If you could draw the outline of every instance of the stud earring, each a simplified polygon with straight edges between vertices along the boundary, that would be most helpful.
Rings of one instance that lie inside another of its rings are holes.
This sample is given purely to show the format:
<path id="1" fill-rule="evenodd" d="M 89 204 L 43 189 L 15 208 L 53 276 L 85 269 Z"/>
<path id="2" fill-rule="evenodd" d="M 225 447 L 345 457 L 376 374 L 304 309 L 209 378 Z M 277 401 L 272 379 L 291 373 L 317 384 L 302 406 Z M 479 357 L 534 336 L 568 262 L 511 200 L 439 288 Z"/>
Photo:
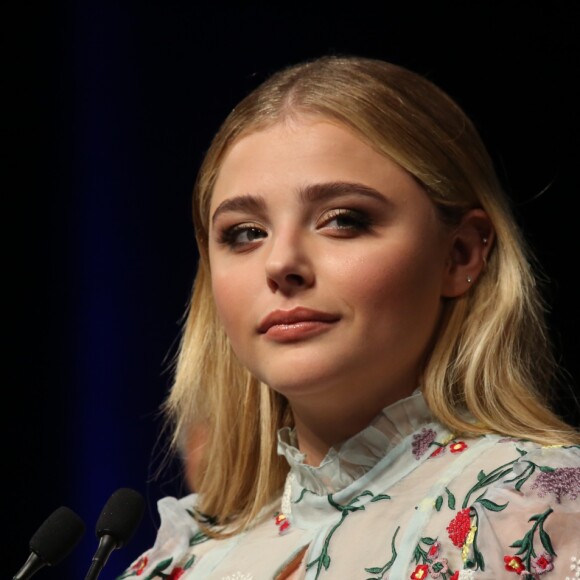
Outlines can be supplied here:
<path id="1" fill-rule="evenodd" d="M 472 281 L 472 279 L 470 275 L 467 275 L 466 277 L 466 281 L 469 283 L 473 282 Z"/>
<path id="2" fill-rule="evenodd" d="M 487 245 L 488 241 L 488 238 L 487 237 L 483 237 L 482 239 L 483 245 Z"/>

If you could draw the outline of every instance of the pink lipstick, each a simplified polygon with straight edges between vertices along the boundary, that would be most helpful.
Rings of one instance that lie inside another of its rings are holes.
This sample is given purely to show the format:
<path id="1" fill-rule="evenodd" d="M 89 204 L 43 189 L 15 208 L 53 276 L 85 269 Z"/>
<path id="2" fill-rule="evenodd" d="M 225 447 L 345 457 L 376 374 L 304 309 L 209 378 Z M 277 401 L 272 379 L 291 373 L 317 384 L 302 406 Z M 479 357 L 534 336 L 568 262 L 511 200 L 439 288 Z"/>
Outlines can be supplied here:
<path id="1" fill-rule="evenodd" d="M 319 311 L 301 307 L 297 307 L 290 310 L 275 310 L 268 314 L 260 323 L 257 329 L 259 333 L 276 342 L 293 342 L 316 336 L 331 329 L 332 325 L 340 319 L 339 315 Z"/>

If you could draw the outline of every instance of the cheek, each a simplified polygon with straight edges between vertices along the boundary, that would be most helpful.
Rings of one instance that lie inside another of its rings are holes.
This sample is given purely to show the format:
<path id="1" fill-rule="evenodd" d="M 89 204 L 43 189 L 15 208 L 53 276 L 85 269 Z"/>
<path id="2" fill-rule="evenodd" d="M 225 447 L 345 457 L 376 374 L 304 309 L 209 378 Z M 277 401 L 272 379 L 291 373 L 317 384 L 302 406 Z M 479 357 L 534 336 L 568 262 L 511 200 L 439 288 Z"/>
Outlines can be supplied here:
<path id="1" fill-rule="evenodd" d="M 439 261 L 435 255 L 426 255 L 424 245 L 416 250 L 415 246 L 397 246 L 387 248 L 383 247 L 360 256 L 337 260 L 332 269 L 336 289 L 355 311 L 364 312 L 371 316 L 384 312 L 395 318 L 422 315 L 438 309 L 440 297 L 441 272 L 438 265 Z"/>
<path id="2" fill-rule="evenodd" d="M 217 313 L 227 333 L 232 339 L 235 334 L 240 321 L 240 314 L 244 311 L 241 305 L 243 297 L 243 286 L 238 284 L 232 278 L 231 274 L 225 275 L 215 274 L 212 270 L 212 290 L 216 307 Z"/>

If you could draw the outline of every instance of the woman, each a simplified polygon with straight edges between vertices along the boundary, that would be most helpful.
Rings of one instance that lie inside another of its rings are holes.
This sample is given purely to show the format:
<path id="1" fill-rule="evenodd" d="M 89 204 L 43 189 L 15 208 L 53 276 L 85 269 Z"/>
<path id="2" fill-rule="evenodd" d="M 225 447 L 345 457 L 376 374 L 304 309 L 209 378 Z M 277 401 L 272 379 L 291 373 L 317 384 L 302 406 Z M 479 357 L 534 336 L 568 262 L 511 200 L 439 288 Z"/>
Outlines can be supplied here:
<path id="1" fill-rule="evenodd" d="M 183 449 L 192 433 L 204 442 L 195 450 L 194 494 L 181 499 L 163 498 L 159 503 L 162 522 L 155 545 L 121 577 L 208 579 L 357 578 L 459 578 L 564 577 L 580 556 L 580 436 L 549 409 L 546 399 L 555 369 L 529 257 L 487 153 L 473 125 L 451 99 L 423 77 L 392 64 L 364 58 L 325 57 L 278 72 L 249 95 L 229 115 L 215 137 L 201 167 L 194 193 L 194 217 L 200 261 L 172 390 L 165 409 L 173 425 L 175 447 Z"/>

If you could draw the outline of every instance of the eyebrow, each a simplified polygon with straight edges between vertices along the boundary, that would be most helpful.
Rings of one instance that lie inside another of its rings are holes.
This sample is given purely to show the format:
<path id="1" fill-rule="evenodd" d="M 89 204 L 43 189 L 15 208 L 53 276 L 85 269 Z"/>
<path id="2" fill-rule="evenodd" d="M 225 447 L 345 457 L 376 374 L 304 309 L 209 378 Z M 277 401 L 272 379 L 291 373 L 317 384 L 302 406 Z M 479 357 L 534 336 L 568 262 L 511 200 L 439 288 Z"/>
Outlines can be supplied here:
<path id="1" fill-rule="evenodd" d="M 315 202 L 353 194 L 368 197 L 383 203 L 387 202 L 386 197 L 374 188 L 357 182 L 349 182 L 338 181 L 334 182 L 330 182 L 311 184 L 300 189 L 300 197 L 303 202 Z"/>
<path id="2" fill-rule="evenodd" d="M 335 182 L 329 182 L 310 184 L 300 188 L 299 193 L 300 200 L 304 203 L 318 202 L 352 194 L 367 197 L 385 203 L 389 202 L 380 192 L 373 188 L 363 184 L 355 182 L 349 182 L 337 181 Z M 267 208 L 266 199 L 261 195 L 244 194 L 227 199 L 218 205 L 211 218 L 213 225 L 221 213 L 232 212 L 265 213 Z"/>
<path id="3" fill-rule="evenodd" d="M 254 195 L 246 194 L 227 199 L 218 205 L 211 218 L 212 224 L 215 224 L 216 219 L 221 213 L 232 212 L 265 213 L 266 209 L 266 202 L 263 196 L 259 195 Z"/>

